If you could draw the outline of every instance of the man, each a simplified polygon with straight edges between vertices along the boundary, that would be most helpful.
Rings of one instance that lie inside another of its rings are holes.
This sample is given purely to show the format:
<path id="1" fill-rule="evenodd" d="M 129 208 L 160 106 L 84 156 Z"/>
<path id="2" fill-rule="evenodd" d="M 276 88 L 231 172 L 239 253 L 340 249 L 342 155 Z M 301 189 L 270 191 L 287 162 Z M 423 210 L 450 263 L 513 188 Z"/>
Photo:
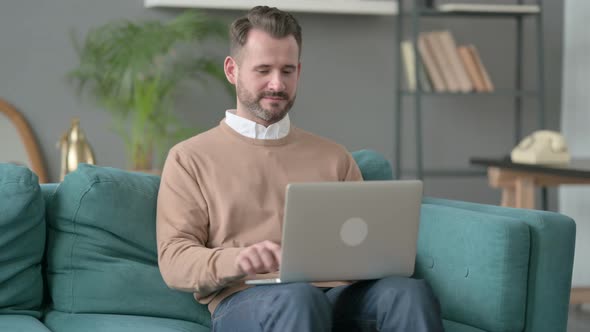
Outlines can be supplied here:
<path id="1" fill-rule="evenodd" d="M 442 331 L 438 304 L 426 282 L 405 278 L 391 278 L 353 283 L 337 282 L 312 285 L 305 283 L 250 287 L 243 283 L 244 278 L 274 272 L 280 268 L 281 250 L 280 245 L 286 185 L 291 182 L 314 181 L 362 181 L 362 176 L 351 155 L 341 146 L 292 126 L 287 113 L 293 105 L 301 69 L 301 29 L 294 17 L 273 7 L 258 6 L 231 25 L 231 55 L 225 59 L 224 67 L 227 78 L 237 89 L 237 109 L 226 111 L 226 116 L 217 127 L 178 144 L 169 153 L 163 172 L 158 200 L 157 235 L 160 270 L 166 283 L 172 288 L 193 292 L 198 301 L 208 305 L 211 312 L 214 331 L 358 331 L 363 329 L 385 331 Z"/>

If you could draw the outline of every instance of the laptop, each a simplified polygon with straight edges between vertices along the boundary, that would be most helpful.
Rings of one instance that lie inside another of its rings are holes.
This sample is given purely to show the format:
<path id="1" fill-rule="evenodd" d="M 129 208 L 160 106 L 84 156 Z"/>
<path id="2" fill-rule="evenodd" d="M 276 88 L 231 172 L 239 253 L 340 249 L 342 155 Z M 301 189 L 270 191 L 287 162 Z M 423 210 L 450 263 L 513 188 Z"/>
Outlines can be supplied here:
<path id="1" fill-rule="evenodd" d="M 414 271 L 423 187 L 422 181 L 417 180 L 401 180 L 397 181 L 298 183 L 287 185 L 282 241 L 282 261 L 278 277 L 267 279 L 247 279 L 245 284 L 258 285 L 298 282 L 312 282 L 378 279 L 389 276 L 411 276 Z"/>

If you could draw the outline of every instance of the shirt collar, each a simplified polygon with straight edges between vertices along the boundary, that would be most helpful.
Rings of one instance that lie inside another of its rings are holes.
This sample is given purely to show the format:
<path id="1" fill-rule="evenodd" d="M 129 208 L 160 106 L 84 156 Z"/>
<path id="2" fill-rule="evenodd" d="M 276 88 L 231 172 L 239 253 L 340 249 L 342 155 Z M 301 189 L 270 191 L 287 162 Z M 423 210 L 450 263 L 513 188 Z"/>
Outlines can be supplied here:
<path id="1" fill-rule="evenodd" d="M 288 135 L 290 128 L 290 120 L 288 114 L 281 120 L 267 127 L 259 124 L 251 120 L 236 115 L 236 110 L 227 110 L 225 114 L 225 121 L 227 125 L 240 134 L 250 138 L 259 139 L 278 139 L 286 137 Z"/>

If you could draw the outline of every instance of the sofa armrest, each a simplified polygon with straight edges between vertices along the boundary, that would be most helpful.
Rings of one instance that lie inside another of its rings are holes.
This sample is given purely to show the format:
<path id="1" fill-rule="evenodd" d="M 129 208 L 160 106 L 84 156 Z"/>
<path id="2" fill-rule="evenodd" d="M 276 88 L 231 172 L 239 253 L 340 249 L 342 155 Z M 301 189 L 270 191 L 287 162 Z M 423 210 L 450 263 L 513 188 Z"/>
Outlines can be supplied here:
<path id="1" fill-rule="evenodd" d="M 524 223 L 512 218 L 487 214 L 458 208 L 426 203 L 422 205 L 415 276 L 426 279 L 433 289 L 441 304 L 443 318 L 487 331 L 523 331 L 525 323 L 527 271 L 528 270 L 530 241 L 528 226 Z"/>
<path id="2" fill-rule="evenodd" d="M 480 204 L 431 198 L 424 198 L 423 210 L 419 247 L 419 261 L 437 248 L 442 249 L 446 248 L 460 257 L 456 258 L 459 262 L 468 263 L 466 259 L 476 254 L 486 261 L 514 259 L 514 255 L 520 256 L 524 253 L 516 250 L 524 250 L 517 242 L 506 248 L 505 256 L 499 256 L 498 248 L 489 247 L 484 250 L 484 246 L 492 244 L 490 238 L 495 234 L 486 234 L 491 223 L 498 223 L 498 227 L 505 227 L 506 237 L 510 238 L 512 232 L 523 232 L 522 226 L 526 226 L 526 231 L 529 235 L 528 264 L 527 270 L 522 272 L 526 279 L 525 311 L 525 322 L 521 332 L 565 331 L 567 326 L 567 318 L 575 242 L 575 223 L 571 218 L 557 213 L 542 211 L 509 208 Z M 450 292 L 449 288 L 464 286 L 464 281 L 445 279 L 443 296 Z M 424 263 L 420 263 L 420 269 L 416 270 L 427 278 L 435 278 L 437 286 L 440 278 L 424 268 Z M 465 238 L 476 238 L 475 248 L 466 246 Z M 482 227 L 477 231 L 473 231 L 473 227 Z M 505 268 L 518 268 L 506 264 Z M 447 299 L 442 298 L 441 303 L 446 303 Z M 484 292 L 487 285 L 482 285 Z M 513 225 L 506 224 L 512 220 Z M 435 244 L 427 243 L 434 240 Z M 526 236 L 522 234 L 523 242 Z M 470 306 L 471 302 L 464 305 Z"/>

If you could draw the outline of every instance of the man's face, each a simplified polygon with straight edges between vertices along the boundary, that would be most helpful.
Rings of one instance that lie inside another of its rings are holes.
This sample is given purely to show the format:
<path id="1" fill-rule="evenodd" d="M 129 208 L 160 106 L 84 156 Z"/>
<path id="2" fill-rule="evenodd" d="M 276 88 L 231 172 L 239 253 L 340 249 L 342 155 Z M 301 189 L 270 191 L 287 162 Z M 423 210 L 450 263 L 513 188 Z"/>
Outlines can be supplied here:
<path id="1" fill-rule="evenodd" d="M 245 117 L 266 126 L 279 121 L 284 117 L 294 104 L 300 71 L 299 54 L 298 44 L 293 36 L 277 39 L 260 30 L 254 29 L 249 32 L 246 45 L 242 48 L 236 60 L 228 57 L 225 64 L 226 74 L 231 83 L 236 85 L 238 103 L 237 108 L 237 115 Z"/>

